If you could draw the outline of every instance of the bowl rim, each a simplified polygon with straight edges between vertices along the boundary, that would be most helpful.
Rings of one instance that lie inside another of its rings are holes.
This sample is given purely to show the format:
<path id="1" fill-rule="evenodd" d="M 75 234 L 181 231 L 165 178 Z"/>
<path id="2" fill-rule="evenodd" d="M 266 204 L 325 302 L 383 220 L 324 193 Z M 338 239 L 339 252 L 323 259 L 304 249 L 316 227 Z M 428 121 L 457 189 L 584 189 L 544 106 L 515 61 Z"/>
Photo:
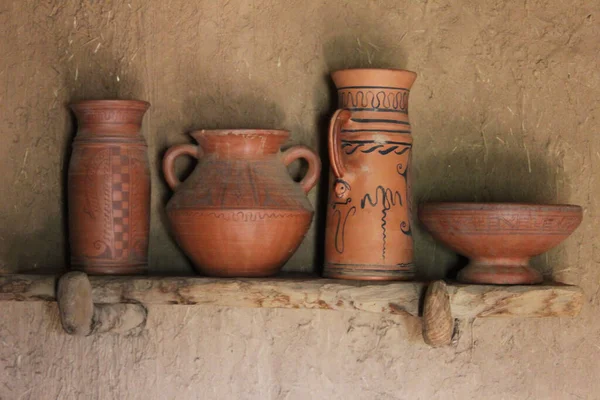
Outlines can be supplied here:
<path id="1" fill-rule="evenodd" d="M 442 210 L 447 211 L 512 211 L 516 210 L 534 212 L 541 212 L 554 211 L 583 213 L 582 206 L 571 204 L 553 204 L 537 203 L 515 202 L 424 202 L 419 204 L 419 211 L 426 209 L 440 211 Z"/>

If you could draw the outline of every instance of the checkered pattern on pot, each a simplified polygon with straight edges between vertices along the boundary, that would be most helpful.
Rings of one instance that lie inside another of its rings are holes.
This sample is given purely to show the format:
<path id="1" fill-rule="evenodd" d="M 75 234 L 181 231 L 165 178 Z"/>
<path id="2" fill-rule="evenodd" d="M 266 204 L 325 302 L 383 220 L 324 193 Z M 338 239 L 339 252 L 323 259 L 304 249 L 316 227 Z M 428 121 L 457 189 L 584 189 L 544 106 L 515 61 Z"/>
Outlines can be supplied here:
<path id="1" fill-rule="evenodd" d="M 128 258 L 129 246 L 129 238 L 130 192 L 130 173 L 129 158 L 127 154 L 122 154 L 121 149 L 117 147 L 111 149 L 112 192 L 113 223 L 115 256 L 117 259 Z"/>

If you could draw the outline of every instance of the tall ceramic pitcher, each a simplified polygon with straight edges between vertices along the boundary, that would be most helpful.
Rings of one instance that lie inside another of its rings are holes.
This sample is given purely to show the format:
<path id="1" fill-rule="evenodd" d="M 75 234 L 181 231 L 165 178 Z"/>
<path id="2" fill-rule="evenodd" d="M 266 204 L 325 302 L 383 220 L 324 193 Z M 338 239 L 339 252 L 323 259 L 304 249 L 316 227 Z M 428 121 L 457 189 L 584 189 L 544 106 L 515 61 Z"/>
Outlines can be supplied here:
<path id="1" fill-rule="evenodd" d="M 338 90 L 339 108 L 331 119 L 328 142 L 331 165 L 330 190 L 327 213 L 325 260 L 324 276 L 335 278 L 365 280 L 409 280 L 414 276 L 410 186 L 412 142 L 411 129 L 408 117 L 408 99 L 410 89 L 417 76 L 411 71 L 384 69 L 350 69 L 333 72 L 332 77 Z"/>

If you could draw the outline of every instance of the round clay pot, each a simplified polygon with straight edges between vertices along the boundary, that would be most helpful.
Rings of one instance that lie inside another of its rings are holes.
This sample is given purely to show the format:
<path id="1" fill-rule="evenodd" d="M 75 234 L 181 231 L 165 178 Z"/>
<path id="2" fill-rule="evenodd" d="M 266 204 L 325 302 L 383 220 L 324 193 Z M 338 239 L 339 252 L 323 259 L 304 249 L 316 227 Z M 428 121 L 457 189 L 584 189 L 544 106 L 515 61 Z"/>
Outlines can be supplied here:
<path id="1" fill-rule="evenodd" d="M 582 219 L 582 208 L 575 205 L 552 205 L 505 203 L 429 203 L 419 206 L 419 218 L 433 237 L 457 252 L 470 258 L 470 263 L 459 272 L 458 279 L 463 282 L 485 284 L 534 284 L 542 281 L 541 273 L 529 266 L 530 258 L 548 251 L 562 242 L 578 227 Z"/>
<path id="2" fill-rule="evenodd" d="M 70 106 L 77 118 L 78 125 L 68 172 L 68 208 L 71 267 L 92 274 L 136 274 L 146 272 L 150 213 L 150 177 L 146 143 L 140 132 L 143 116 L 151 104 L 143 101 L 131 100 L 89 100 L 75 103 Z"/>
<path id="3" fill-rule="evenodd" d="M 200 145 L 181 145 L 170 148 L 163 159 L 163 170 L 167 183 L 175 191 L 166 208 L 172 231 L 179 245 L 191 259 L 198 271 L 210 276 L 233 277 L 261 277 L 275 274 L 298 248 L 311 224 L 313 210 L 306 196 L 316 183 L 320 172 L 321 164 L 317 155 L 307 147 L 295 146 L 282 153 L 278 150 L 290 135 L 286 130 L 201 130 L 190 134 Z M 197 158 L 199 163 L 189 177 L 181 184 L 174 173 L 174 161 L 182 153 Z M 301 183 L 294 182 L 285 167 L 300 157 L 308 161 L 308 171 Z"/>
<path id="4" fill-rule="evenodd" d="M 331 119 L 328 141 L 331 165 L 329 198 L 327 208 L 326 238 L 324 276 L 334 278 L 361 280 L 408 280 L 414 278 L 412 226 L 411 219 L 411 173 L 412 137 L 408 114 L 408 99 L 410 89 L 417 76 L 412 71 L 384 69 L 350 69 L 333 72 L 332 77 L 338 90 L 339 108 Z"/>

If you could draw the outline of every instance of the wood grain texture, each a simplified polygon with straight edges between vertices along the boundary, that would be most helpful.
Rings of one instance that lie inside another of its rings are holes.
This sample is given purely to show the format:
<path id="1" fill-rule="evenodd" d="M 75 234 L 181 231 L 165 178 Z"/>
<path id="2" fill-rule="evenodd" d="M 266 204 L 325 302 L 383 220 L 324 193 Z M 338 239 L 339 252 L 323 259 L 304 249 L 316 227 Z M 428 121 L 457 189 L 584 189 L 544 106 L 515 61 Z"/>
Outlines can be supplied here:
<path id="1" fill-rule="evenodd" d="M 108 304 L 121 303 L 205 305 L 248 308 L 319 309 L 346 311 L 361 311 L 374 313 L 419 315 L 419 303 L 426 284 L 418 282 L 370 283 L 310 278 L 283 279 L 279 278 L 255 279 L 219 279 L 196 277 L 92 277 L 91 281 L 94 304 Z M 517 286 L 465 285 L 447 284 L 453 317 L 469 319 L 487 317 L 546 317 L 575 316 L 580 312 L 583 302 L 583 294 L 579 287 L 555 284 L 529 286 Z M 55 299 L 55 278 L 50 276 L 14 275 L 0 277 L 0 300 L 19 301 L 50 301 Z"/>
<path id="2" fill-rule="evenodd" d="M 551 285 L 512 286 L 472 285 L 448 285 L 453 315 L 469 318 L 496 317 L 540 317 L 563 316 L 575 316 L 579 314 L 584 302 L 584 297 L 582 289 L 576 286 L 555 284 Z"/>

